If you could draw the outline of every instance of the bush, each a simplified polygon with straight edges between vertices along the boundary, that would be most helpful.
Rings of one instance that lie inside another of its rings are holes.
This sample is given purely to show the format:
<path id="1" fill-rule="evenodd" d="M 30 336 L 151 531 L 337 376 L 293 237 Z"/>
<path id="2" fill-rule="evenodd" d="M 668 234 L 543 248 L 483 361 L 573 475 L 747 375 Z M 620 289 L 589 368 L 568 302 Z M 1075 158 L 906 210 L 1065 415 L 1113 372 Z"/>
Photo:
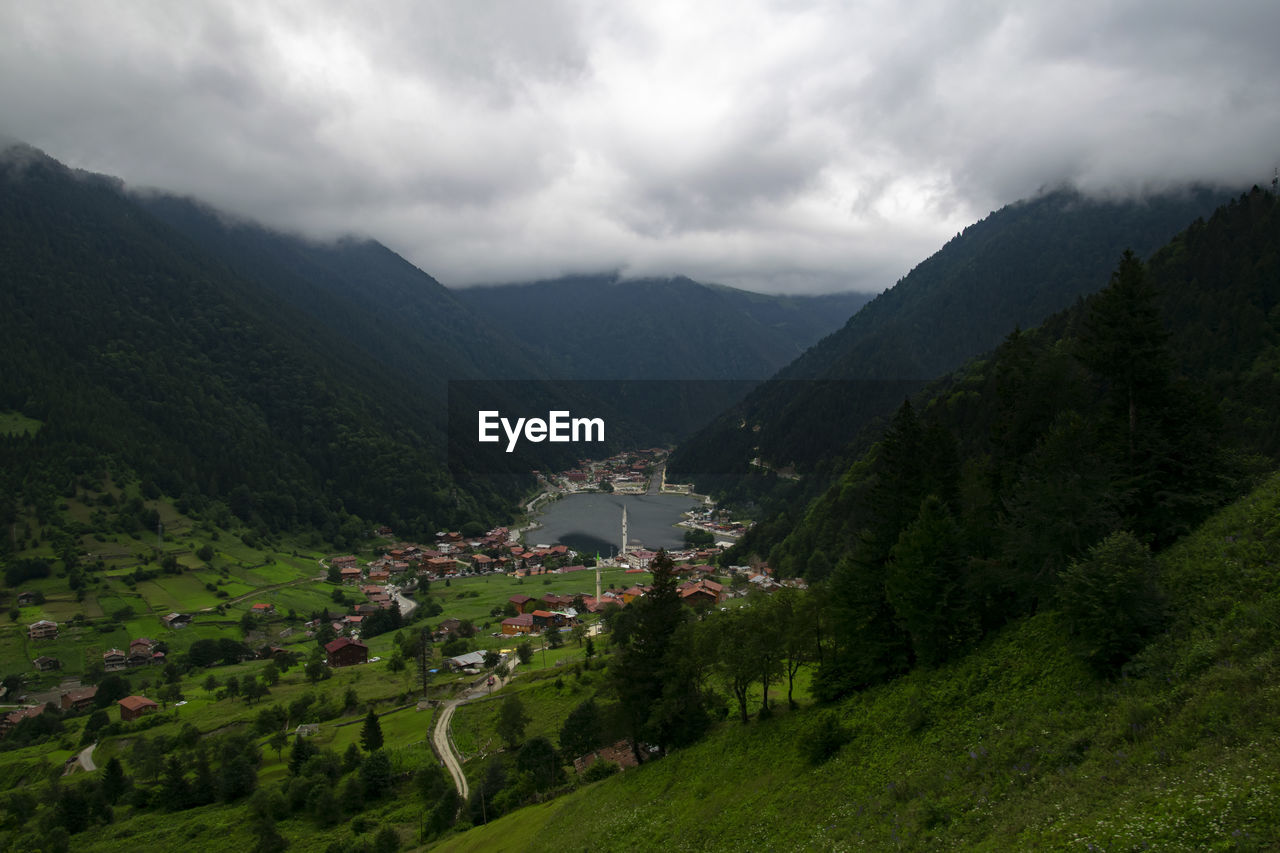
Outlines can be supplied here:
<path id="1" fill-rule="evenodd" d="M 1132 533 L 1123 531 L 1114 533 L 1090 549 L 1083 560 L 1073 562 L 1061 575 L 1058 595 L 1061 609 L 1079 655 L 1096 669 L 1104 673 L 1114 672 L 1140 648 L 1146 638 L 1160 626 L 1162 619 L 1161 595 L 1155 580 L 1154 564 L 1149 551 Z"/>
<path id="2" fill-rule="evenodd" d="M 601 760 L 597 760 L 583 773 L 583 781 L 587 783 L 595 782 L 616 774 L 621 770 L 619 766 L 616 762 Z"/>
<path id="3" fill-rule="evenodd" d="M 850 731 L 843 725 L 835 712 L 827 712 L 811 723 L 800 736 L 798 744 L 799 751 L 811 765 L 820 765 L 835 755 L 852 737 Z"/>

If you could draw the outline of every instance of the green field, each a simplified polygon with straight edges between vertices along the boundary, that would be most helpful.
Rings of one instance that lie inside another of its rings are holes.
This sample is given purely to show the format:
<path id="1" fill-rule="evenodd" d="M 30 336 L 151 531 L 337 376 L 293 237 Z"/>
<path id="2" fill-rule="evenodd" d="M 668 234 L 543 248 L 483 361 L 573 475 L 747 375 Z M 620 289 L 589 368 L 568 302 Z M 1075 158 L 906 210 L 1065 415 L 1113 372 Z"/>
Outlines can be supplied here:
<path id="1" fill-rule="evenodd" d="M 0 436 L 34 435 L 44 425 L 41 421 L 27 417 L 18 412 L 5 412 L 0 414 Z"/>

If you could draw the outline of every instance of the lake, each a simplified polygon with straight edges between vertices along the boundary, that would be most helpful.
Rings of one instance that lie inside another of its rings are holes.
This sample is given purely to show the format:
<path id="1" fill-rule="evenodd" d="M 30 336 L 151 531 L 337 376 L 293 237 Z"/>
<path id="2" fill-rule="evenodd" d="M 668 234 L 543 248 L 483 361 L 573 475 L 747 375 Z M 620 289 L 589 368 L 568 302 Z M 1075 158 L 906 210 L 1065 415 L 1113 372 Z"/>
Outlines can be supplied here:
<path id="1" fill-rule="evenodd" d="M 685 528 L 672 526 L 684 518 L 683 513 L 699 504 L 696 499 L 681 495 L 621 495 L 590 493 L 566 496 L 548 504 L 537 514 L 536 519 L 540 526 L 523 534 L 526 544 L 564 544 L 584 555 L 599 552 L 603 558 L 616 553 L 621 543 L 621 518 L 623 505 L 628 509 L 628 541 L 633 548 L 640 544 L 652 550 L 683 547 Z"/>

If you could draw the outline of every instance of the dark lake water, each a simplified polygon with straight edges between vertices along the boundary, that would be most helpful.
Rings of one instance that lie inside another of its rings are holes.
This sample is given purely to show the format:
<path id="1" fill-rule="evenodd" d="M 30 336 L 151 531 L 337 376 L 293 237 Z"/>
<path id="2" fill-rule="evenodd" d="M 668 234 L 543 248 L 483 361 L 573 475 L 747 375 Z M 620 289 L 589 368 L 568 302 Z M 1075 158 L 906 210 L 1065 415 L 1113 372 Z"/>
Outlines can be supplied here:
<path id="1" fill-rule="evenodd" d="M 628 516 L 628 538 L 633 548 L 639 543 L 650 549 L 683 547 L 684 528 L 672 526 L 683 519 L 683 513 L 699 504 L 695 499 L 680 495 L 618 495 L 594 493 L 567 496 L 548 504 L 534 519 L 542 526 L 526 532 L 524 538 L 526 544 L 564 544 L 581 553 L 592 554 L 598 551 L 604 558 L 616 553 L 621 544 L 621 525 L 622 507 L 626 505 Z"/>

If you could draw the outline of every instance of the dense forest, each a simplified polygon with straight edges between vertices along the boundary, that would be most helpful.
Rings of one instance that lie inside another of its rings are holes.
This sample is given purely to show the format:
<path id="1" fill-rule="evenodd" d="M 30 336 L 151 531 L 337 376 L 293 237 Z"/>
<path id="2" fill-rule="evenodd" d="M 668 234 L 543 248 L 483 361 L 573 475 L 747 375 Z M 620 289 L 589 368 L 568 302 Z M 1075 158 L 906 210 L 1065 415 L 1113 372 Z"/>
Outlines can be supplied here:
<path id="1" fill-rule="evenodd" d="M 772 375 L 837 328 L 871 298 L 863 293 L 843 293 L 820 296 L 780 296 L 757 294 L 701 283 L 685 278 L 624 280 L 613 274 L 571 277 L 531 283 L 467 288 L 456 292 L 456 298 L 533 350 L 547 373 L 559 379 L 618 380 L 760 380 Z M 542 331 L 555 328 L 566 333 L 549 335 Z"/>
<path id="2" fill-rule="evenodd" d="M 905 395 L 997 345 L 1012 328 L 1038 325 L 1046 316 L 1103 287 L 1116 258 L 1127 248 L 1145 258 L 1198 217 L 1206 216 L 1229 198 L 1225 193 L 1201 189 L 1137 200 L 1098 201 L 1069 190 L 1059 190 L 1003 208 L 967 228 L 849 319 L 845 326 L 819 343 L 706 429 L 682 444 L 671 460 L 672 472 L 694 477 L 699 485 L 741 505 L 763 501 L 767 510 L 789 507 L 813 498 L 838 477 L 882 427 Z M 797 481 L 775 475 L 792 469 L 811 475 Z"/>
<path id="3" fill-rule="evenodd" d="M 366 531 L 372 519 L 419 533 L 505 512 L 505 497 L 458 487 L 444 471 L 443 417 L 421 393 L 407 393 L 405 376 L 347 344 L 316 318 L 229 270 L 149 215 L 108 178 L 77 173 L 30 149 L 12 149 L 0 169 L 0 262 L 6 270 L 0 305 L 7 345 L 0 354 L 0 408 L 41 423 L 35 434 L 15 433 L 1 438 L 5 524 L 21 503 L 41 511 L 81 480 L 100 484 L 110 473 L 137 473 L 151 493 L 172 495 L 189 511 L 230 512 L 263 534 L 291 527 L 308 527 L 337 542 Z"/>
<path id="4" fill-rule="evenodd" d="M 1159 620 L 1158 598 L 1144 573 L 1150 554 L 1165 548 L 1276 463 L 1280 417 L 1280 219 L 1273 195 L 1256 190 L 1195 223 L 1145 263 L 1129 251 L 1121 256 L 1106 288 L 1031 331 L 1014 330 L 994 351 L 900 405 L 883 435 L 793 526 L 782 517 L 762 526 L 728 558 L 738 561 L 753 549 L 784 575 L 802 575 L 829 591 L 834 655 L 819 678 L 826 696 L 839 695 L 921 664 L 945 660 L 1010 618 L 1070 600 L 1090 589 L 1107 591 L 1110 616 L 1094 636 L 1098 666 L 1114 667 Z"/>

